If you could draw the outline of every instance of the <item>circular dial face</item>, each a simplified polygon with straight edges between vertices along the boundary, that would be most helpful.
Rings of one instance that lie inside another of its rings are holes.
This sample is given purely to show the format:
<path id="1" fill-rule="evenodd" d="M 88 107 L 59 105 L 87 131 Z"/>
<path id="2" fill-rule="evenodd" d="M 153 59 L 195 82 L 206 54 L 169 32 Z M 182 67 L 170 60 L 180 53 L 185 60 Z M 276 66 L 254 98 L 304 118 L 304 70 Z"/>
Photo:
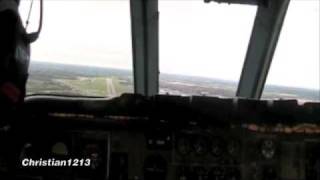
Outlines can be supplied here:
<path id="1" fill-rule="evenodd" d="M 67 156 L 69 154 L 67 145 L 65 143 L 61 142 L 58 142 L 56 143 L 52 146 L 51 151 L 54 155 Z"/>
<path id="2" fill-rule="evenodd" d="M 153 155 L 146 158 L 144 166 L 144 179 L 147 180 L 165 180 L 167 175 L 167 163 L 165 159 L 162 156 L 158 155 Z"/>
<path id="3" fill-rule="evenodd" d="M 224 143 L 223 143 L 222 139 L 218 138 L 214 138 L 212 141 L 211 147 L 211 151 L 214 156 L 219 157 L 222 155 L 224 147 L 223 146 Z"/>
<path id="4" fill-rule="evenodd" d="M 263 170 L 263 178 L 261 179 L 266 180 L 270 180 L 277 179 L 277 175 L 276 171 L 274 167 L 264 167 Z"/>
<path id="5" fill-rule="evenodd" d="M 239 169 L 235 168 L 230 168 L 229 170 L 228 168 L 227 176 L 228 178 L 226 179 L 231 180 L 240 180 L 241 178 L 241 173 Z"/>
<path id="6" fill-rule="evenodd" d="M 261 148 L 261 152 L 264 158 L 268 159 L 272 159 L 274 156 L 276 152 L 276 146 L 274 141 L 269 139 L 267 140 L 262 141 Z"/>
<path id="7" fill-rule="evenodd" d="M 177 168 L 177 179 L 180 180 L 189 180 L 192 176 L 192 174 L 190 168 L 185 166 L 181 166 Z"/>
<path id="8" fill-rule="evenodd" d="M 194 142 L 192 146 L 193 146 L 193 148 L 194 152 L 198 155 L 202 155 L 206 153 L 207 153 L 208 149 L 208 142 L 203 138 L 197 138 Z"/>
<path id="9" fill-rule="evenodd" d="M 193 174 L 192 178 L 189 179 L 197 179 L 195 180 L 201 179 L 205 179 L 209 178 L 207 176 L 207 172 L 205 168 L 203 167 L 194 167 Z"/>
<path id="10" fill-rule="evenodd" d="M 103 163 L 103 158 L 101 154 L 101 149 L 99 145 L 94 143 L 88 143 L 90 144 L 86 144 L 84 148 L 84 152 L 85 157 L 89 158 L 91 161 L 90 168 L 92 169 L 96 169 L 100 167 Z"/>
<path id="11" fill-rule="evenodd" d="M 209 173 L 209 178 L 207 179 L 218 180 L 226 180 L 227 178 L 226 170 L 222 167 L 216 167 L 212 169 Z"/>
<path id="12" fill-rule="evenodd" d="M 200 166 L 192 167 L 187 167 L 181 166 L 183 167 L 178 167 L 177 172 L 177 178 L 175 179 L 182 180 L 198 180 L 198 179 L 202 180 L 206 180 L 208 179 L 208 175 L 207 171 L 204 167 Z"/>
<path id="13" fill-rule="evenodd" d="M 191 145 L 189 140 L 185 138 L 179 138 L 177 141 L 176 145 L 177 151 L 178 153 L 182 155 L 186 155 L 190 153 L 191 149 Z"/>
<path id="14" fill-rule="evenodd" d="M 238 156 L 240 152 L 240 142 L 236 140 L 231 140 L 228 144 L 227 149 L 228 153 L 230 154 L 228 155 L 234 156 Z"/>

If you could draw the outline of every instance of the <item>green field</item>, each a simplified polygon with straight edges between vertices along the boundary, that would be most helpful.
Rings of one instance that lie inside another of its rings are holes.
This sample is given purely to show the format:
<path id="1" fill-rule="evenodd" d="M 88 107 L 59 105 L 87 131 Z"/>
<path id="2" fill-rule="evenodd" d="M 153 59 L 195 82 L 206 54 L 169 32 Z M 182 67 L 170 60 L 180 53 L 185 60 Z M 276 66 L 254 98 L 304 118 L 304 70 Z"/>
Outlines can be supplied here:
<path id="1" fill-rule="evenodd" d="M 122 93 L 124 88 L 119 84 L 119 80 L 115 77 L 106 78 L 102 77 L 89 78 L 85 77 L 78 77 L 80 78 L 68 80 L 70 79 L 63 79 L 57 80 L 62 84 L 67 86 L 73 90 L 71 91 L 87 96 L 113 96 L 121 94 Z M 108 79 L 113 82 L 111 86 L 114 86 L 115 90 L 115 93 L 110 91 L 109 84 L 106 83 L 107 79 Z"/>
<path id="2" fill-rule="evenodd" d="M 28 84 L 28 88 L 29 92 L 33 92 L 37 93 L 50 94 L 66 94 L 73 95 L 90 96 L 107 97 L 112 96 L 116 96 L 120 95 L 125 92 L 130 92 L 131 88 L 121 83 L 118 77 L 107 77 L 109 78 L 101 77 L 76 77 L 78 78 L 66 79 L 52 79 L 48 81 L 43 81 L 39 80 L 31 79 Z M 114 87 L 107 87 L 112 86 Z M 109 81 L 109 83 L 106 82 Z"/>
<path id="3" fill-rule="evenodd" d="M 30 68 L 30 74 L 27 86 L 27 94 L 47 94 L 81 96 L 95 96 L 104 97 L 117 96 L 123 93 L 133 92 L 134 87 L 133 78 L 133 72 L 129 70 L 122 70 L 118 69 L 72 65 L 60 64 L 41 62 L 32 62 Z M 168 94 L 189 95 L 202 95 L 211 96 L 234 97 L 236 93 L 237 86 L 237 82 L 191 76 L 165 74 L 161 74 L 160 79 L 160 93 Z M 302 101 L 320 101 L 320 95 L 319 90 L 314 90 L 280 86 L 266 86 L 262 97 L 265 99 L 298 99 Z"/>

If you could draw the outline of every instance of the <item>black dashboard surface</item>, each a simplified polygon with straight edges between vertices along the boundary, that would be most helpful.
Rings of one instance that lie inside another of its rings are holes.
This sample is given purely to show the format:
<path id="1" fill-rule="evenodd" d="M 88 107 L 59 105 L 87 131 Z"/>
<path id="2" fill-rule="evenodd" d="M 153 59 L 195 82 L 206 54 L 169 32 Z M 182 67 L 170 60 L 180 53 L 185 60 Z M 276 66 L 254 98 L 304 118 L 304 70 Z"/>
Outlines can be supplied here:
<path id="1" fill-rule="evenodd" d="M 19 119 L 13 123 L 10 132 L 1 134 L 0 139 L 14 150 L 7 152 L 3 150 L 0 160 L 0 176 L 7 177 L 13 174 L 15 178 L 62 179 L 155 180 L 300 180 L 315 180 L 320 178 L 320 152 L 319 103 L 307 103 L 300 105 L 294 100 L 262 101 L 246 99 L 227 99 L 208 97 L 186 97 L 161 95 L 152 97 L 145 97 L 137 95 L 126 94 L 120 97 L 112 99 L 68 98 L 48 96 L 35 96 L 27 98 Z M 90 166 L 76 167 L 25 167 L 21 165 L 21 161 L 26 158 L 38 159 L 43 158 L 68 159 L 72 158 L 85 159 L 90 159 Z"/>

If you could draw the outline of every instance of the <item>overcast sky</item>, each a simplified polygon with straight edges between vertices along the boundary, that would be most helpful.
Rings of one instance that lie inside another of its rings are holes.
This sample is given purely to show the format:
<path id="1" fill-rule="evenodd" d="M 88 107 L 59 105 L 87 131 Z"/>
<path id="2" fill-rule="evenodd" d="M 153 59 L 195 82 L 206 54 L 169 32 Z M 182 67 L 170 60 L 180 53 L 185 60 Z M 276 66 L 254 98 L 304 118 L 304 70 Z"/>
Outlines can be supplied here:
<path id="1" fill-rule="evenodd" d="M 220 4 L 214 3 L 207 4 L 200 0 L 160 0 L 160 72 L 201 76 L 238 81 L 240 76 L 257 8 L 253 6 Z M 76 0 L 70 1 L 64 0 L 45 0 L 43 31 L 38 41 L 32 45 L 32 60 L 109 67 L 127 69 L 132 69 L 132 63 L 129 0 Z M 272 84 L 319 89 L 320 78 L 319 45 L 319 0 L 292 0 L 267 81 L 268 84 Z M 29 27 L 32 32 L 37 22 L 37 7 L 35 2 Z M 22 0 L 21 8 L 21 15 L 24 20 L 27 16 L 30 0 Z"/>

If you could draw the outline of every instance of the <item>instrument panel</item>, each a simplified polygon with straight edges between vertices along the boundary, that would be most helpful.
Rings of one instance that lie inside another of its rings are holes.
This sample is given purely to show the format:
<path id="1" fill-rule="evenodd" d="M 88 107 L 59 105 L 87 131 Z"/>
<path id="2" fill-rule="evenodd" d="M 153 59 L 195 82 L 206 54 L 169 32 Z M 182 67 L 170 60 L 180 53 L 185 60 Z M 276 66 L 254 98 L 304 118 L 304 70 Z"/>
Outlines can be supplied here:
<path id="1" fill-rule="evenodd" d="M 188 130 L 170 134 L 166 139 L 148 139 L 142 135 L 134 134 L 123 132 L 114 134 L 112 142 L 119 145 L 120 138 L 129 141 L 115 148 L 111 148 L 116 154 L 121 153 L 125 155 L 128 169 L 128 179 L 187 180 L 192 179 L 211 180 L 239 180 L 243 179 L 252 180 L 298 180 L 303 179 L 308 180 L 320 178 L 319 170 L 317 166 L 320 161 L 315 152 L 317 151 L 320 143 L 315 137 L 306 139 L 297 136 L 294 140 L 283 136 L 278 136 L 270 134 L 256 134 L 252 132 L 247 132 L 243 130 L 220 130 L 210 131 L 192 131 Z M 148 148 L 148 142 L 154 141 L 158 141 L 159 145 L 166 146 L 165 141 L 171 138 L 171 148 L 153 149 Z M 143 151 L 140 150 L 144 147 Z"/>
<path id="2" fill-rule="evenodd" d="M 87 180 L 91 179 L 130 180 L 227 180 L 312 180 L 320 178 L 320 158 L 319 154 L 320 144 L 318 137 L 308 137 L 296 135 L 289 135 L 261 134 L 240 128 L 232 129 L 213 129 L 203 130 L 185 129 L 178 132 L 169 131 L 165 133 L 126 131 L 74 131 L 58 136 L 47 136 L 45 141 L 33 141 L 29 138 L 28 143 L 23 144 L 20 154 L 20 158 L 41 158 L 49 157 L 57 159 L 67 159 L 71 157 L 88 158 L 92 161 L 89 167 L 51 168 L 26 168 L 20 166 L 18 172 L 22 174 L 29 174 L 46 179 L 76 179 Z"/>
<path id="3" fill-rule="evenodd" d="M 117 104 L 104 101 L 94 102 L 82 102 L 78 100 L 72 100 L 72 105 L 53 102 L 47 99 L 43 102 L 31 101 L 33 108 L 28 110 L 28 121 L 24 121 L 11 135 L 11 140 L 2 141 L 4 136 L 0 135 L 1 142 L 6 142 L 12 151 L 6 152 L 1 147 L 0 164 L 0 177 L 13 170 L 16 179 L 62 180 L 66 179 L 85 180 L 228 180 L 315 180 L 320 179 L 320 151 L 319 126 L 310 123 L 315 122 L 314 118 L 319 106 L 309 105 L 305 107 L 306 111 L 299 111 L 292 101 L 283 101 L 274 103 L 274 107 L 270 108 L 266 102 L 248 101 L 241 101 L 234 105 L 234 100 L 209 99 L 203 98 L 193 99 L 194 108 L 189 108 L 190 101 L 184 97 L 180 98 L 165 97 L 165 101 L 161 103 L 146 103 L 141 100 L 128 103 L 127 99 L 119 99 L 121 106 L 114 108 Z M 23 167 L 21 161 L 26 158 L 63 160 L 78 159 L 80 164 L 90 160 L 89 166 L 55 167 Z M 94 108 L 88 110 L 74 106 L 91 107 L 87 104 L 94 104 Z M 273 119 L 272 123 L 266 123 L 265 119 L 258 121 L 260 117 Z M 128 107 L 134 107 L 124 113 L 119 113 L 115 109 L 124 110 Z M 298 118 L 307 119 L 308 123 L 297 123 Z M 104 108 L 113 110 L 106 112 L 98 110 Z M 291 119 L 291 123 L 283 123 L 284 119 Z M 283 122 L 273 121 L 279 117 Z M 300 112 L 296 115 L 289 111 Z M 300 114 L 308 114 L 313 116 L 304 116 Z M 213 110 L 207 107 L 215 107 Z"/>
<path id="4" fill-rule="evenodd" d="M 320 142 L 318 136 L 293 134 L 289 135 L 254 132 L 240 127 L 229 129 L 185 129 L 178 131 L 168 131 L 159 133 L 155 131 L 85 131 L 73 130 L 59 135 L 48 133 L 42 135 L 45 140 L 41 140 L 33 136 L 25 137 L 23 143 L 20 144 L 19 160 L 26 158 L 52 158 L 59 159 L 80 158 L 89 158 L 91 162 L 89 167 L 49 168 L 36 168 L 19 166 L 17 172 L 22 175 L 29 174 L 46 179 L 76 179 L 87 180 L 91 179 L 130 180 L 215 180 L 312 180 L 320 179 L 320 158 L 319 154 Z"/>

